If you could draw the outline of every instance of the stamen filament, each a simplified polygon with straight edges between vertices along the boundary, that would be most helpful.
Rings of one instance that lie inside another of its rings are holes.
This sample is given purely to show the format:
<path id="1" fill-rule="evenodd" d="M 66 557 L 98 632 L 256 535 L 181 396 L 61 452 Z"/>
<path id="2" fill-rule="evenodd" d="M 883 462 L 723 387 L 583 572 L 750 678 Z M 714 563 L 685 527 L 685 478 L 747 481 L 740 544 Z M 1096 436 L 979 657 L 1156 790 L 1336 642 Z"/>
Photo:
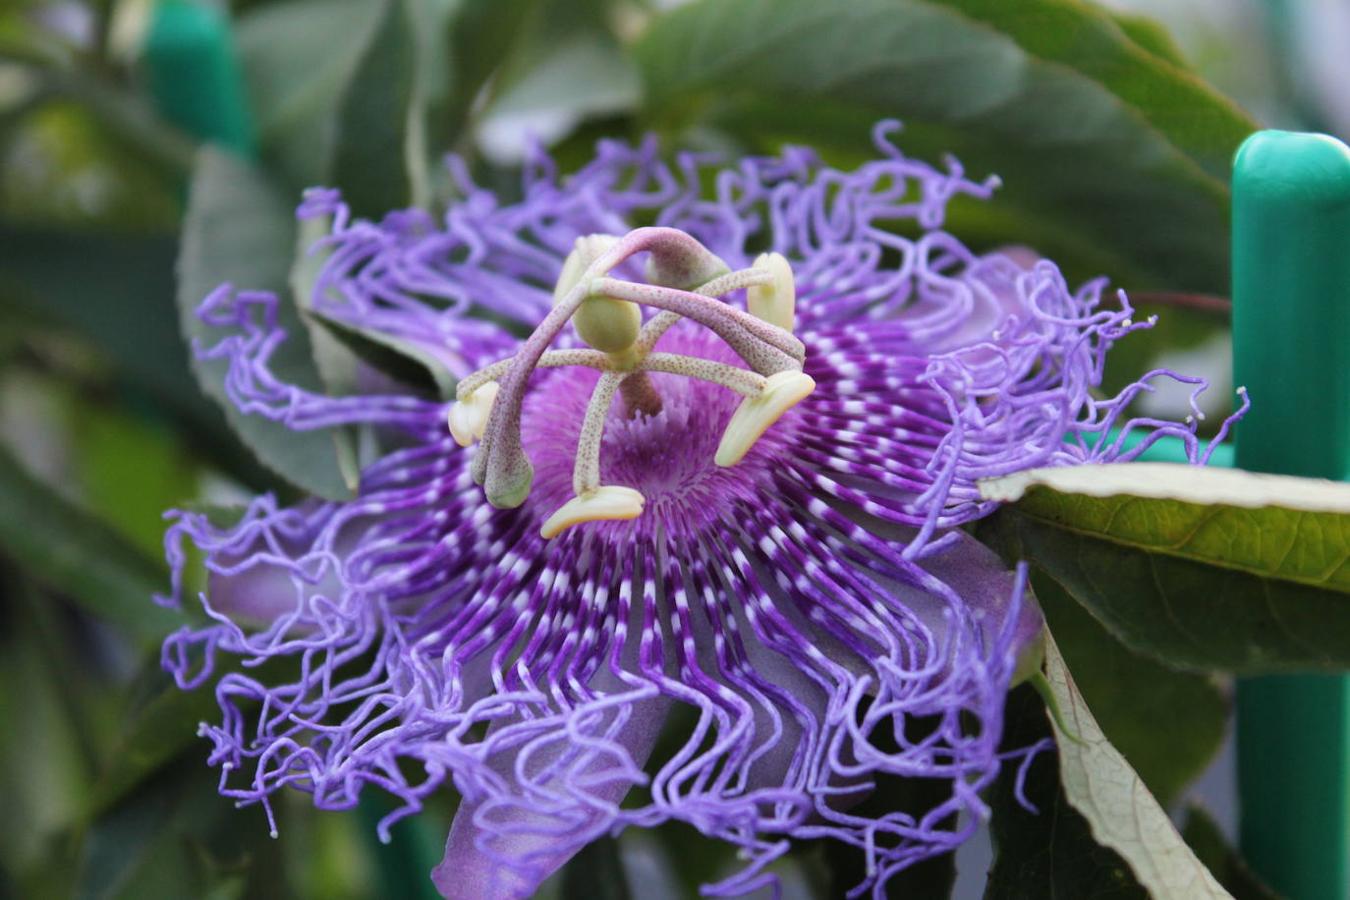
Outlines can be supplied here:
<path id="1" fill-rule="evenodd" d="M 700 323 L 721 337 L 750 367 L 764 375 L 799 369 L 804 356 L 804 348 L 796 339 L 779 329 L 715 299 L 699 294 L 653 285 L 641 285 L 610 278 L 599 278 L 594 281 L 592 287 L 594 293 L 670 311 Z M 797 359 L 774 344 L 795 342 L 801 353 Z M 771 333 L 772 340 L 762 334 L 756 332 Z"/>
<path id="2" fill-rule="evenodd" d="M 605 420 L 614 397 L 627 373 L 606 372 L 602 375 L 595 388 L 588 403 L 579 435 L 574 469 L 573 484 L 574 492 L 579 496 L 600 487 L 600 454 Z"/>
<path id="3" fill-rule="evenodd" d="M 762 392 L 767 382 L 766 377 L 744 369 L 692 356 L 659 352 L 649 354 L 644 360 L 641 367 L 643 371 L 661 372 L 690 377 L 720 385 L 747 397 L 758 397 Z"/>
<path id="4" fill-rule="evenodd" d="M 609 354 L 594 350 L 584 349 L 569 349 L 567 350 L 547 351 L 540 359 L 538 367 L 545 368 L 575 366 L 582 366 L 602 370 L 609 370 L 615 368 Z M 456 396 L 458 400 L 464 401 L 486 382 L 498 380 L 508 371 L 515 359 L 514 355 L 495 362 L 461 379 L 456 386 Z"/>

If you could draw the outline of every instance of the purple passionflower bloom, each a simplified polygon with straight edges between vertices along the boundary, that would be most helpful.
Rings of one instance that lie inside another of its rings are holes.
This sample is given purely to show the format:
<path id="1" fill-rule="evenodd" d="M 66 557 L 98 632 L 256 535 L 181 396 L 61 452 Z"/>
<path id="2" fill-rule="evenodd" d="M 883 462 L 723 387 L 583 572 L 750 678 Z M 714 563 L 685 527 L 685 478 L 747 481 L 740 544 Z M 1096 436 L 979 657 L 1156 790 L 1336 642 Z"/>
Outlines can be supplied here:
<path id="1" fill-rule="evenodd" d="M 1035 664 L 1042 621 L 1023 579 L 959 527 L 991 511 L 975 482 L 1030 467 L 1131 459 L 1113 425 L 1179 435 L 1196 454 L 1194 426 L 1122 418 L 1144 380 L 1112 400 L 1096 395 L 1108 346 L 1134 328 L 1128 303 L 1104 304 L 1101 280 L 1072 291 L 1054 264 L 1024 252 L 977 254 L 941 228 L 952 197 L 988 198 L 996 185 L 904 157 L 881 125 L 875 135 L 880 158 L 845 173 L 797 147 L 721 169 L 693 154 L 666 165 L 653 144 L 602 142 L 592 163 L 565 179 L 541 153 L 529 163 L 519 203 L 501 203 L 452 164 L 464 198 L 440 217 L 412 208 L 373 222 L 352 219 L 335 191 L 309 191 L 299 216 L 327 223 L 311 305 L 321 315 L 418 356 L 459 379 L 456 401 L 383 386 L 366 394 L 329 398 L 283 382 L 268 367 L 279 341 L 275 295 L 221 288 L 204 301 L 202 318 L 233 333 L 201 354 L 228 361 L 227 391 L 241 410 L 303 429 L 366 425 L 389 449 L 362 471 L 358 495 L 346 502 L 253 500 L 237 523 L 223 528 L 198 512 L 178 512 L 166 538 L 178 598 L 189 544 L 205 557 L 209 626 L 183 629 L 166 640 L 164 664 L 185 689 L 205 682 L 223 657 L 295 660 L 293 675 L 277 684 L 237 671 L 220 679 L 221 724 L 203 725 L 227 797 L 265 804 L 283 786 L 309 791 L 322 809 L 350 808 L 369 784 L 403 801 L 383 829 L 450 781 L 462 797 L 434 881 L 446 897 L 524 898 L 590 839 L 625 828 L 681 821 L 740 848 L 744 869 L 705 891 L 735 896 L 772 881 L 765 867 L 796 839 L 837 838 L 866 853 L 868 878 L 855 892 L 881 891 L 894 872 L 957 846 L 988 813 L 980 795 L 999 772 L 1003 699 L 1019 668 Z M 931 809 L 860 813 L 856 807 L 882 775 L 944 782 L 947 796 Z"/>

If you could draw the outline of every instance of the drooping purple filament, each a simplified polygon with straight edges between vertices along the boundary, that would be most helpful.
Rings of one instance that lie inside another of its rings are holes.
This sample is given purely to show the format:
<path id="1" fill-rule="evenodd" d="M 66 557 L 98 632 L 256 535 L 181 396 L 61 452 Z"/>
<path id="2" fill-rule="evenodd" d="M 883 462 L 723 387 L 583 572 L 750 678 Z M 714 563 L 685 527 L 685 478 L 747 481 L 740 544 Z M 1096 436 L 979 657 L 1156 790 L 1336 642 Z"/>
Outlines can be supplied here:
<path id="1" fill-rule="evenodd" d="M 941 229 L 946 203 L 957 194 L 985 200 L 994 187 L 902 156 L 878 128 L 878 159 L 850 173 L 827 168 L 802 148 L 716 170 L 694 155 L 663 164 L 653 145 L 600 144 L 595 161 L 566 180 L 536 157 L 519 203 L 503 204 L 456 172 L 466 196 L 439 220 L 417 209 L 354 222 L 334 191 L 310 191 L 301 217 L 332 217 L 313 303 L 325 316 L 413 347 L 459 377 L 509 354 L 548 311 L 562 261 L 578 237 L 653 222 L 688 232 L 735 268 L 770 249 L 790 259 L 798 285 L 797 328 L 817 390 L 775 424 L 736 467 L 716 468 L 712 453 L 738 398 L 724 387 L 670 375 L 652 376 L 664 406 L 656 417 L 609 416 L 600 460 L 606 482 L 638 488 L 648 500 L 642 517 L 584 524 L 545 542 L 538 525 L 569 496 L 578 428 L 596 373 L 585 369 L 539 370 L 529 382 L 520 432 L 536 481 L 520 509 L 495 510 L 469 475 L 472 454 L 449 439 L 445 401 L 407 393 L 328 398 L 279 382 L 267 363 L 279 340 L 272 295 L 217 290 L 201 307 L 204 320 L 233 332 L 201 353 L 229 361 L 228 392 L 241 409 L 301 429 L 355 424 L 395 447 L 363 471 L 356 499 L 285 507 L 261 496 L 228 528 L 197 512 L 177 512 L 166 539 L 179 599 L 189 544 L 205 555 L 210 587 L 199 601 L 214 623 L 167 639 L 163 662 L 184 688 L 211 679 L 223 657 L 290 661 L 289 674 L 262 679 L 246 667 L 218 679 L 222 722 L 203 726 L 227 796 L 261 804 L 286 785 L 310 792 L 320 808 L 347 809 L 371 783 L 401 798 L 400 818 L 448 783 L 464 796 L 435 879 L 447 897 L 522 897 L 591 838 L 623 828 L 681 821 L 742 848 L 745 868 L 707 890 L 732 896 L 769 882 L 765 867 L 795 839 L 836 838 L 861 848 L 870 874 L 856 892 L 880 891 L 894 872 L 959 845 L 987 811 L 979 794 L 998 773 L 1003 700 L 1020 653 L 1034 645 L 1041 621 L 1019 578 L 957 527 L 988 512 L 975 480 L 1032 467 L 1132 458 L 1107 431 L 1114 426 L 1179 436 L 1196 457 L 1194 427 L 1122 417 L 1125 406 L 1158 372 L 1108 401 L 1094 396 L 1108 347 L 1136 327 L 1127 302 L 1108 309 L 1098 281 L 1071 292 L 1053 263 L 974 253 Z M 862 815 L 852 809 L 882 774 L 943 780 L 950 790 L 935 808 Z M 735 364 L 737 358 L 705 328 L 681 322 L 657 348 Z M 660 745 L 656 741 L 668 720 L 693 724 Z M 700 178 L 712 178 L 713 199 L 700 197 Z"/>

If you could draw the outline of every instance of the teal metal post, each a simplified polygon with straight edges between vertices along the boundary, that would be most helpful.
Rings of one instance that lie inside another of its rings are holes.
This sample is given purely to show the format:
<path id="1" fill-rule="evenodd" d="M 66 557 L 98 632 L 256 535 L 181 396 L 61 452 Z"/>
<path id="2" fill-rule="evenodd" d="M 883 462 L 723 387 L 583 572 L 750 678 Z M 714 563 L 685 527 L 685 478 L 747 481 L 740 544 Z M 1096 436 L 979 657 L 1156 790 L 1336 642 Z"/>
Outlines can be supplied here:
<path id="1" fill-rule="evenodd" d="M 194 137 L 226 147 L 248 158 L 255 153 L 255 141 L 242 76 L 235 56 L 228 22 L 223 12 L 213 6 L 189 0 L 160 0 L 154 8 L 142 49 L 150 92 L 161 115 Z"/>
<path id="2" fill-rule="evenodd" d="M 1236 465 L 1251 470 L 1338 479 L 1350 477 L 1350 147 L 1325 135 L 1266 131 L 1251 136 L 1239 150 L 1234 163 L 1232 273 L 1235 384 L 1247 386 L 1253 407 L 1237 429 Z M 1237 726 L 1241 846 L 1255 870 L 1289 900 L 1350 900 L 1350 678 L 1338 675 L 1282 675 L 1243 679 L 1238 685 Z"/>

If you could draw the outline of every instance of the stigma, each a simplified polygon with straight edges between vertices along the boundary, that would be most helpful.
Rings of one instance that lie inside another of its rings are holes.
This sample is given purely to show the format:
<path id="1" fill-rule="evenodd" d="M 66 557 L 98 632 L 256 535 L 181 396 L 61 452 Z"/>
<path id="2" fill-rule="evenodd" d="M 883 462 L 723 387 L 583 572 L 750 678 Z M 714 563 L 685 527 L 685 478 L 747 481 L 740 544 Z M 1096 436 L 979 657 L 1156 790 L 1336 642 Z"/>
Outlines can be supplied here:
<path id="1" fill-rule="evenodd" d="M 713 384 L 741 398 L 725 426 L 712 461 L 724 469 L 739 464 L 774 423 L 814 391 L 815 383 L 803 370 L 805 347 L 792 333 L 795 320 L 795 284 L 790 264 L 780 253 L 761 254 L 749 268 L 734 270 L 685 231 L 654 226 L 635 230 L 623 236 L 591 235 L 579 238 L 564 262 L 554 291 L 552 310 L 513 356 L 498 361 L 461 380 L 447 418 L 452 436 L 462 447 L 481 442 L 471 470 L 492 505 L 505 509 L 521 505 L 529 494 L 535 472 L 521 444 L 521 408 L 530 374 L 537 368 L 585 367 L 599 372 L 581 416 L 573 461 L 572 498 L 544 520 L 540 533 L 547 540 L 574 526 L 590 522 L 627 520 L 642 516 L 646 498 L 634 487 L 602 483 L 600 457 L 606 421 L 617 396 L 629 418 L 659 416 L 665 405 L 651 374 L 660 373 Z M 660 339 L 682 319 L 708 330 L 740 359 L 740 365 L 700 356 L 656 351 Z M 613 276 L 614 269 L 639 254 L 646 254 L 645 281 L 630 281 Z M 569 323 L 584 347 L 552 350 L 550 346 Z M 727 296 L 745 290 L 747 310 L 730 304 Z"/>

